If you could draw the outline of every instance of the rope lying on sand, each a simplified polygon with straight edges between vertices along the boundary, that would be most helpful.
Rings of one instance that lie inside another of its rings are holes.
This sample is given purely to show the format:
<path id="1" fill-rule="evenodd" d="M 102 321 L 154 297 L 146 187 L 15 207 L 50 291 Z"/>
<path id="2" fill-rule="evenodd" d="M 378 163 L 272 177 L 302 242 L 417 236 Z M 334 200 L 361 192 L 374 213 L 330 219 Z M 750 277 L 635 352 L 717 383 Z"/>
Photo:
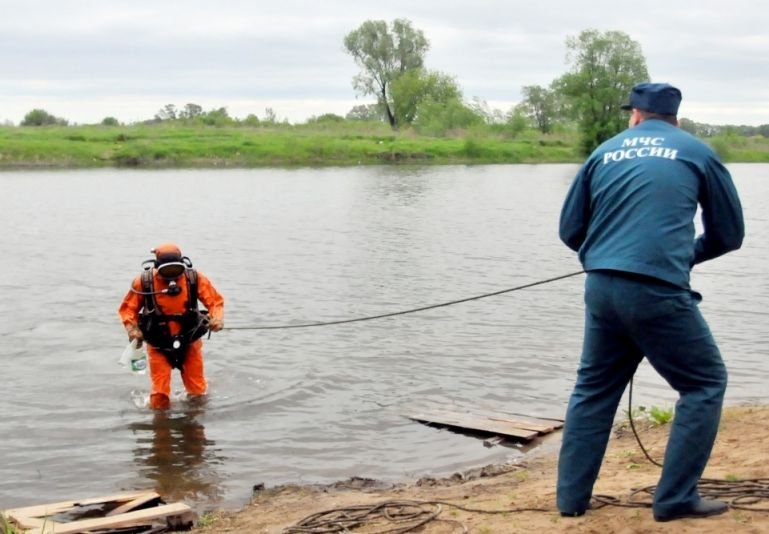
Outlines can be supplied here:
<path id="1" fill-rule="evenodd" d="M 310 534 L 346 532 L 365 525 L 371 528 L 387 522 L 401 525 L 385 530 L 380 530 L 370 534 L 401 534 L 413 531 L 432 521 L 440 521 L 452 524 L 463 530 L 464 534 L 468 532 L 467 528 L 457 520 L 439 519 L 443 505 L 472 513 L 497 514 L 523 512 L 547 512 L 551 510 L 536 508 L 523 508 L 499 510 L 487 510 L 467 508 L 450 502 L 436 501 L 392 500 L 370 505 L 362 505 L 328 510 L 310 515 L 284 531 L 287 534 Z"/>
<path id="2" fill-rule="evenodd" d="M 756 512 L 769 512 L 769 478 L 742 479 L 738 480 L 723 480 L 704 478 L 698 482 L 698 492 L 702 498 L 728 502 L 730 508 Z M 642 507 L 651 508 L 652 500 L 656 486 L 653 485 L 632 490 L 626 502 L 622 502 L 615 497 L 603 495 L 594 495 L 593 500 L 597 502 L 592 505 L 593 510 L 608 505 L 624 507 Z"/>
<path id="3" fill-rule="evenodd" d="M 433 521 L 439 521 L 451 524 L 465 534 L 469 531 L 460 521 L 439 518 L 444 506 L 471 513 L 486 514 L 509 514 L 526 512 L 559 513 L 556 509 L 536 508 L 515 508 L 492 510 L 468 508 L 457 504 L 443 501 L 389 500 L 369 505 L 361 505 L 332 509 L 312 514 L 284 530 L 284 534 L 316 534 L 347 533 L 357 528 L 384 528 L 376 531 L 366 530 L 370 534 L 403 534 L 414 531 Z M 769 478 L 731 480 L 701 479 L 697 486 L 702 498 L 723 500 L 729 503 L 730 508 L 756 512 L 769 512 Z M 593 510 L 608 506 L 651 508 L 655 486 L 648 486 L 632 491 L 625 502 L 613 496 L 594 495 L 591 504 Z"/>

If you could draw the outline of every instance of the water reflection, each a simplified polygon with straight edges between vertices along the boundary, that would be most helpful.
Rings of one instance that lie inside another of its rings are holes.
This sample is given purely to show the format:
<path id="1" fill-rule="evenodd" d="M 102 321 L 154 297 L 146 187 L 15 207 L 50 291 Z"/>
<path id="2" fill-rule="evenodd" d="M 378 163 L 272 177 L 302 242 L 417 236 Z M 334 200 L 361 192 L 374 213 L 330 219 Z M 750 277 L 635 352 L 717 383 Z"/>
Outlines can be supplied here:
<path id="1" fill-rule="evenodd" d="M 150 421 L 131 423 L 130 428 L 136 438 L 136 446 L 133 452 L 138 471 L 144 479 L 152 481 L 156 492 L 169 502 L 179 500 L 212 503 L 220 502 L 224 492 L 220 486 L 221 478 L 216 470 L 216 466 L 222 463 L 224 458 L 218 454 L 214 441 L 207 438 L 204 425 L 199 421 L 204 415 L 204 406 L 186 405 L 180 412 L 155 412 Z"/>

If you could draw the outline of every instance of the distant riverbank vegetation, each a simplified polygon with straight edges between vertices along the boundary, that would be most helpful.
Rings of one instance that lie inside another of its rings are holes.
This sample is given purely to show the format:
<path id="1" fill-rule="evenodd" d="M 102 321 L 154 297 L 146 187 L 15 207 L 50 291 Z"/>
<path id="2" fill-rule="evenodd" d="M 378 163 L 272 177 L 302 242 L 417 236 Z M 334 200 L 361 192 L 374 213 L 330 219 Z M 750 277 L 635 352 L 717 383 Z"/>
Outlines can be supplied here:
<path id="1" fill-rule="evenodd" d="M 175 120 L 149 124 L 117 125 L 48 126 L 39 128 L 17 127 L 0 128 L 0 168 L 75 167 L 224 167 L 362 165 L 400 163 L 431 164 L 571 162 L 579 160 L 573 136 L 567 132 L 542 135 L 531 129 L 516 131 L 508 125 L 480 126 L 447 132 L 443 136 L 424 135 L 411 128 L 394 131 L 385 123 L 354 120 L 328 115 L 301 124 L 275 123 L 251 125 L 243 121 L 221 120 L 214 126 L 193 120 Z"/>
<path id="2" fill-rule="evenodd" d="M 252 116 L 242 120 L 229 117 L 224 108 L 192 117 L 178 117 L 126 125 L 107 120 L 97 125 L 78 125 L 12 126 L 0 127 L 0 168 L 50 168 L 129 167 L 149 168 L 200 167 L 314 166 L 392 164 L 578 163 L 583 159 L 578 128 L 573 123 L 554 124 L 546 134 L 534 126 L 523 116 L 513 113 L 506 117 L 479 116 L 461 127 L 436 120 L 394 130 L 384 121 L 342 117 L 330 114 L 312 118 L 301 124 L 276 121 L 269 111 L 263 119 Z M 682 127 L 700 136 L 716 150 L 726 162 L 769 162 L 769 139 L 762 127 L 704 125 L 683 119 Z"/>
<path id="3" fill-rule="evenodd" d="M 425 57 L 430 44 L 424 34 L 402 18 L 391 22 L 367 21 L 344 37 L 344 47 L 361 69 L 352 84 L 358 95 L 372 97 L 375 102 L 356 106 L 345 116 L 322 114 L 297 125 L 281 119 L 269 107 L 262 116 L 231 117 L 225 107 L 206 111 L 194 103 L 165 105 L 153 118 L 135 124 L 121 124 L 115 117 L 106 117 L 97 125 L 70 125 L 68 121 L 39 108 L 29 111 L 20 125 L 0 126 L 0 168 L 75 167 L 232 167 L 383 164 L 388 163 L 444 164 L 537 163 L 579 162 L 602 142 L 627 127 L 628 113 L 620 110 L 634 84 L 650 79 L 640 45 L 621 32 L 586 30 L 566 41 L 569 70 L 546 87 L 534 85 L 521 87 L 522 101 L 510 110 L 491 109 L 481 98 L 466 99 L 453 76 L 425 68 Z M 769 127 L 709 125 L 682 118 L 680 127 L 706 140 L 726 162 L 769 162 Z"/>

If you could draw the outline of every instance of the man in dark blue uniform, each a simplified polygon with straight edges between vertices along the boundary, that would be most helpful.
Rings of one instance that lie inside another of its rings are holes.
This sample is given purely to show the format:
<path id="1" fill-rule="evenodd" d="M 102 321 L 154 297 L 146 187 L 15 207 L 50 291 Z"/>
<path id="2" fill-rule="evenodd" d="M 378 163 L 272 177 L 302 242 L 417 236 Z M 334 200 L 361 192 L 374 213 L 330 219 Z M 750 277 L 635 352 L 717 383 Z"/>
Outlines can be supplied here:
<path id="1" fill-rule="evenodd" d="M 563 516 L 580 516 L 586 511 L 601 465 L 619 401 L 643 356 L 679 394 L 661 476 L 653 498 L 653 517 L 659 521 L 715 515 L 727 511 L 727 503 L 701 499 L 696 486 L 707 464 L 717 432 L 727 380 L 726 368 L 708 326 L 696 306 L 703 297 L 689 288 L 690 268 L 740 247 L 745 233 L 741 205 L 729 173 L 709 147 L 678 127 L 677 114 L 682 92 L 669 84 L 643 83 L 633 87 L 627 109 L 633 109 L 628 129 L 600 145 L 581 168 L 567 195 L 560 218 L 560 237 L 565 244 L 577 252 L 587 274 L 585 289 L 586 316 L 583 349 L 574 389 L 568 405 L 558 468 L 557 505 Z M 694 219 L 699 205 L 702 211 L 703 234 L 695 238 Z"/>

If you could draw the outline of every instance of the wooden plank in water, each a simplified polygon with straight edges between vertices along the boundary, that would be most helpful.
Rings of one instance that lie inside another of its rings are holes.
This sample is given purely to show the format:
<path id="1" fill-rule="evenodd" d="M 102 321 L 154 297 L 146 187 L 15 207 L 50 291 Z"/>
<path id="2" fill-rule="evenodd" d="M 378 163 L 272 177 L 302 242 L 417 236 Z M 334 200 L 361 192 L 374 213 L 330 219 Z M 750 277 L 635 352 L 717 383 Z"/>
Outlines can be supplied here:
<path id="1" fill-rule="evenodd" d="M 420 422 L 462 429 L 485 432 L 507 436 L 529 441 L 540 435 L 547 434 L 563 427 L 563 420 L 541 419 L 523 415 L 516 415 L 512 417 L 507 414 L 500 413 L 480 414 L 476 412 L 451 412 L 444 410 L 428 410 L 406 416 L 409 418 Z"/>
<path id="2" fill-rule="evenodd" d="M 542 432 L 550 432 L 563 427 L 564 421 L 561 419 L 545 417 L 536 417 L 524 414 L 508 412 L 491 409 L 484 407 L 473 408 L 473 413 L 482 415 L 494 419 L 498 419 L 522 422 L 532 428 L 542 428 Z"/>
<path id="3" fill-rule="evenodd" d="M 563 427 L 563 422 L 558 423 L 552 422 L 547 423 L 537 422 L 515 418 L 515 419 L 503 416 L 489 415 L 487 418 L 491 420 L 508 422 L 509 423 L 524 429 L 535 431 L 541 434 L 547 434 Z"/>
<path id="4" fill-rule="evenodd" d="M 425 423 L 435 424 L 469 430 L 480 431 L 514 437 L 528 441 L 533 439 L 538 436 L 538 432 L 521 428 L 505 422 L 488 420 L 457 413 L 442 412 L 444 413 L 431 413 L 415 414 L 407 415 L 410 419 Z"/>

